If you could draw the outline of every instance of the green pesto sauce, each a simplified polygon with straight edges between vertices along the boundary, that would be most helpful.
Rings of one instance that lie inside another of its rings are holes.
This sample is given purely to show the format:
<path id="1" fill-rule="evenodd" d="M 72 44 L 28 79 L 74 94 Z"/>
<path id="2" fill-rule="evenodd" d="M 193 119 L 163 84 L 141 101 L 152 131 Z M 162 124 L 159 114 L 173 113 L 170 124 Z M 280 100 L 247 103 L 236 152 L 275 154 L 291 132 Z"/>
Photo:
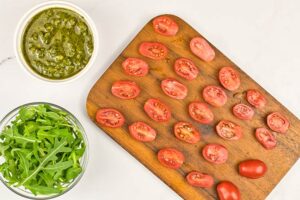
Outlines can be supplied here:
<path id="1" fill-rule="evenodd" d="M 92 55 L 94 47 L 93 44 L 93 36 L 89 27 L 85 19 L 77 13 L 71 10 L 63 8 L 50 8 L 40 12 L 32 18 L 26 27 L 23 35 L 21 49 L 22 47 L 22 52 L 27 63 L 37 74 L 49 79 L 64 79 L 72 76 L 78 73 L 86 66 Z"/>

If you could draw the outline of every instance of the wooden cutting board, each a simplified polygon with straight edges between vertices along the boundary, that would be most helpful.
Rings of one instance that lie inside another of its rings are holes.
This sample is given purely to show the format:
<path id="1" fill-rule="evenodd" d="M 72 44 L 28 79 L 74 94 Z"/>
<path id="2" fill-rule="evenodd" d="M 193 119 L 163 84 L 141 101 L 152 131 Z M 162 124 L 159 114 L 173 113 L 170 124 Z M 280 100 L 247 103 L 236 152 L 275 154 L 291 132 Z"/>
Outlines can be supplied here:
<path id="1" fill-rule="evenodd" d="M 183 20 L 175 16 L 169 15 L 176 21 L 180 28 L 176 36 L 172 37 L 162 36 L 154 32 L 151 19 L 145 26 L 109 67 L 92 88 L 87 99 L 87 112 L 91 119 L 95 122 L 95 114 L 98 108 L 109 107 L 115 108 L 123 113 L 126 119 L 126 124 L 121 128 L 113 128 L 99 127 L 169 186 L 183 198 L 192 200 L 203 199 L 217 199 L 215 186 L 210 189 L 202 189 L 189 186 L 184 179 L 185 175 L 192 170 L 197 170 L 214 175 L 216 185 L 220 180 L 230 180 L 238 186 L 242 195 L 242 199 L 261 200 L 267 196 L 297 160 L 300 153 L 300 123 L 298 119 L 252 79 L 217 49 L 214 47 L 217 57 L 211 62 L 205 63 L 191 53 L 189 46 L 189 42 L 194 36 L 202 36 Z M 209 125 L 202 125 L 195 122 L 188 116 L 187 109 L 188 103 L 195 100 L 203 101 L 201 90 L 208 84 L 220 85 L 218 79 L 218 72 L 222 66 L 232 66 L 241 74 L 241 86 L 237 91 L 233 92 L 226 91 L 229 98 L 225 106 L 218 108 L 212 108 L 215 116 L 214 124 Z M 256 127 L 266 127 L 266 116 L 273 111 L 279 111 L 287 117 L 291 125 L 286 135 L 277 134 L 278 146 L 272 150 L 266 150 L 255 140 L 254 133 Z M 245 92 L 249 89 L 258 89 L 265 95 L 268 103 L 264 109 L 256 110 L 254 118 L 250 121 L 242 121 L 233 116 L 231 111 L 234 104 L 241 102 L 246 103 Z M 167 123 L 157 123 L 150 119 L 143 111 L 143 106 L 146 100 L 152 97 L 157 98 L 168 104 L 172 110 L 172 119 Z M 172 127 L 177 120 L 189 121 L 199 128 L 202 133 L 202 140 L 194 145 L 184 143 L 176 139 L 173 134 Z M 237 163 L 250 158 L 264 160 L 269 169 L 264 178 L 253 180 L 239 176 L 237 172 Z M 174 170 L 163 167 L 158 161 L 156 155 L 159 149 L 166 147 L 174 147 L 183 152 L 187 160 L 180 169 Z M 142 89 L 141 93 L 135 100 L 122 100 L 112 95 L 110 91 L 112 83 L 118 80 L 134 80 Z M 142 143 L 132 139 L 128 133 L 128 125 L 136 121 L 144 121 L 157 130 L 158 136 L 155 141 L 148 143 Z M 200 153 L 203 146 L 208 143 L 219 143 L 227 147 L 229 154 L 229 159 L 225 164 L 213 165 L 204 160 Z M 226 141 L 216 135 L 215 126 L 221 119 L 231 120 L 243 127 L 244 137 L 238 141 Z M 146 58 L 139 54 L 138 47 L 142 41 L 157 41 L 166 45 L 170 52 L 165 60 L 157 61 Z M 172 99 L 164 94 L 160 87 L 160 81 L 167 77 L 173 77 L 186 85 L 189 90 L 188 96 L 183 100 Z M 179 57 L 185 57 L 193 60 L 200 70 L 200 74 L 194 81 L 187 81 L 179 77 L 173 70 L 174 61 Z M 145 77 L 130 77 L 123 72 L 121 64 L 127 57 L 136 57 L 144 59 L 150 65 L 150 73 Z"/>

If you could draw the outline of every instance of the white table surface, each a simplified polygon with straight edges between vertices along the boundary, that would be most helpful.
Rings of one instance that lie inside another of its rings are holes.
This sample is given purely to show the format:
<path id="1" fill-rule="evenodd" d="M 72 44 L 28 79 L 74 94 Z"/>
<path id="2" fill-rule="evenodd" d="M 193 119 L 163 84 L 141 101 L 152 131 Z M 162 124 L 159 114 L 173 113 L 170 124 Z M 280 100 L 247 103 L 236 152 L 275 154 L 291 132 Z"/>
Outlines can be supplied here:
<path id="1" fill-rule="evenodd" d="M 260 84 L 299 118 L 300 114 L 300 77 L 300 58 L 299 54 L 300 38 L 300 0 L 254 0 L 250 1 L 230 0 L 225 1 L 205 0 L 174 0 L 170 1 L 154 0 L 149 1 L 143 0 L 82 0 L 72 1 L 88 12 L 96 24 L 99 34 L 99 54 L 93 67 L 81 78 L 73 82 L 61 85 L 51 84 L 35 79 L 23 71 L 16 61 L 13 49 L 14 31 L 19 20 L 26 11 L 42 1 L 34 0 L 0 0 L 0 118 L 19 105 L 30 102 L 39 101 L 51 102 L 64 107 L 76 115 L 85 127 L 89 141 L 89 161 L 87 171 L 78 185 L 69 192 L 58 199 L 75 200 L 91 200 L 95 199 L 108 200 L 128 200 L 173 200 L 181 198 L 167 186 L 92 123 L 87 116 L 85 109 L 85 102 L 89 90 L 98 78 L 133 38 L 146 22 L 156 15 L 164 13 L 173 13 L 184 19 L 205 36 L 219 49 Z M 267 200 L 295 200 L 300 198 L 299 182 L 300 176 L 300 160 L 296 164 L 270 194 Z M 0 184 L 0 200 L 7 200 L 22 199 Z"/>

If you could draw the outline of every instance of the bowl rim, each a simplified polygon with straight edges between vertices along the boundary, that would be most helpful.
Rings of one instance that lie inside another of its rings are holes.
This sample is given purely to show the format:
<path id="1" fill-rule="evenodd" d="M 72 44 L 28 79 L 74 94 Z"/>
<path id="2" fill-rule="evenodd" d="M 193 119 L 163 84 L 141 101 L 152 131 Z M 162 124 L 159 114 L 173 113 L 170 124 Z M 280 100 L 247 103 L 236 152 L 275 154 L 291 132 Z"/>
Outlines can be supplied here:
<path id="1" fill-rule="evenodd" d="M 0 173 L 0 179 L 1 181 L 8 189 L 16 194 L 25 198 L 31 199 L 38 200 L 50 199 L 58 197 L 66 193 L 76 186 L 79 182 L 85 173 L 87 166 L 89 158 L 89 143 L 87 135 L 84 128 L 80 122 L 71 112 L 64 108 L 55 104 L 47 102 L 30 102 L 32 103 L 27 103 L 19 106 L 15 108 L 6 114 L 0 121 L 0 134 L 5 126 L 7 125 L 7 122 L 11 122 L 12 119 L 17 115 L 18 111 L 20 108 L 28 106 L 46 104 L 54 107 L 68 113 L 68 114 L 77 125 L 80 128 L 86 148 L 84 153 L 81 159 L 82 165 L 81 163 L 82 171 L 68 186 L 67 189 L 62 192 L 58 194 L 48 195 L 35 195 L 29 191 L 25 191 L 17 187 L 9 186 L 2 176 L 2 173 Z M 23 193 L 22 194 L 19 190 L 23 191 Z M 28 193 L 28 195 L 25 194 Z"/>
<path id="2" fill-rule="evenodd" d="M 14 51 L 18 62 L 20 66 L 21 65 L 23 70 L 32 77 L 36 78 L 36 79 L 45 81 L 51 83 L 68 83 L 77 79 L 84 75 L 91 67 L 94 63 L 96 59 L 98 52 L 98 32 L 95 24 L 89 14 L 80 7 L 73 3 L 57 0 L 59 1 L 49 1 L 38 4 L 33 7 L 26 12 L 20 19 L 17 25 L 14 36 Z M 24 32 L 28 23 L 35 15 L 44 10 L 50 8 L 65 8 L 73 11 L 84 17 L 92 33 L 93 37 L 93 43 L 94 47 L 92 55 L 89 60 L 85 67 L 80 71 L 72 76 L 64 79 L 52 79 L 44 77 L 40 75 L 31 68 L 27 63 L 25 59 L 21 48 Z"/>

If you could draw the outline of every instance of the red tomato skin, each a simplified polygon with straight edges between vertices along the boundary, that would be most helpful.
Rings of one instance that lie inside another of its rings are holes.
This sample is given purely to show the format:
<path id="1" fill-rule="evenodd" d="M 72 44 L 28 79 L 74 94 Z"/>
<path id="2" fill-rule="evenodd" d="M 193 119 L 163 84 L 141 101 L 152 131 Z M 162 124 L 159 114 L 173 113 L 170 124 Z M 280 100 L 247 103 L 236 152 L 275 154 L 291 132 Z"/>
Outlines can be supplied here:
<path id="1" fill-rule="evenodd" d="M 210 45 L 204 38 L 200 37 L 194 37 L 190 42 L 190 48 L 193 54 L 194 54 L 204 61 L 207 62 L 208 62 L 212 61 L 215 57 L 215 52 L 213 48 Z"/>
<path id="2" fill-rule="evenodd" d="M 167 16 L 157 16 L 152 22 L 155 33 L 156 32 L 162 35 L 167 36 L 175 36 L 177 33 L 179 29 L 179 28 L 176 22 L 171 18 Z"/>
<path id="3" fill-rule="evenodd" d="M 206 188 L 211 188 L 213 186 L 214 182 L 214 180 L 212 176 L 207 174 L 196 171 L 191 171 L 186 177 L 187 182 L 191 185 L 195 187 Z"/>
<path id="4" fill-rule="evenodd" d="M 129 126 L 129 131 L 131 136 L 135 139 L 142 142 L 150 142 L 155 140 L 157 134 L 155 130 L 152 127 L 145 123 L 140 121 L 136 122 L 135 122 Z"/>
<path id="5" fill-rule="evenodd" d="M 187 80 L 192 80 L 196 78 L 199 73 L 199 71 L 198 69 L 192 60 L 185 58 L 179 58 L 175 61 L 174 65 L 174 69 L 177 75 L 181 76 L 181 77 L 186 79 Z"/>
<path id="6" fill-rule="evenodd" d="M 280 113 L 278 112 L 273 112 L 267 116 L 267 123 L 270 129 L 276 132 L 284 134 L 288 131 L 290 125 L 288 119 Z"/>
<path id="7" fill-rule="evenodd" d="M 140 89 L 138 85 L 133 81 L 127 81 L 121 80 L 123 81 L 117 81 L 113 83 L 111 90 L 112 94 L 117 97 L 125 100 L 130 99 L 136 98 L 140 93 Z"/>
<path id="8" fill-rule="evenodd" d="M 161 87 L 164 93 L 168 96 L 175 99 L 179 99 L 179 100 L 183 99 L 187 96 L 188 92 L 188 88 L 183 84 L 176 80 L 172 78 L 166 78 L 168 79 L 164 79 L 161 83 Z"/>
<path id="9" fill-rule="evenodd" d="M 224 90 L 221 88 L 217 86 L 209 85 L 204 88 L 202 94 L 205 101 L 211 105 L 216 107 L 220 107 L 224 105 L 227 101 L 227 96 Z"/>
<path id="10" fill-rule="evenodd" d="M 267 171 L 267 167 L 265 163 L 263 161 L 255 159 L 250 159 L 252 160 L 247 160 L 240 163 L 239 166 L 239 173 L 240 175 L 248 178 L 255 179 L 263 177 Z"/>
<path id="11" fill-rule="evenodd" d="M 147 100 L 144 105 L 144 110 L 149 117 L 155 121 L 160 122 L 166 122 L 170 120 L 171 116 L 171 112 L 169 107 L 165 104 L 159 100 L 157 99 L 151 98 Z M 155 110 L 155 109 L 158 105 L 161 109 L 160 111 Z M 163 112 L 163 115 L 160 115 L 162 114 L 157 112 Z M 158 117 L 155 117 L 156 116 Z"/>
<path id="12" fill-rule="evenodd" d="M 276 147 L 277 143 L 277 141 L 273 133 L 267 129 L 262 127 L 256 129 L 255 136 L 258 141 L 264 148 L 268 150 L 273 149 Z"/>
<path id="13" fill-rule="evenodd" d="M 101 125 L 106 127 L 115 128 L 121 127 L 125 122 L 125 119 L 122 113 L 117 110 L 113 108 L 101 108 L 100 110 L 99 108 L 96 114 L 96 122 Z M 107 115 L 117 118 L 118 121 L 116 122 L 109 121 Z"/>
<path id="14" fill-rule="evenodd" d="M 210 108 L 209 108 L 207 104 L 197 101 L 195 101 L 190 103 L 188 109 L 190 117 L 196 121 L 203 124 L 210 124 L 214 119 L 214 115 Z"/>
<path id="15" fill-rule="evenodd" d="M 233 108 L 233 114 L 238 118 L 242 120 L 251 120 L 253 118 L 254 114 L 254 110 L 250 107 L 244 104 L 240 103 L 238 104 L 236 104 Z"/>
<path id="16" fill-rule="evenodd" d="M 184 162 L 185 159 L 183 153 L 174 148 L 165 148 L 160 150 L 159 150 L 158 154 L 157 154 L 159 162 L 164 166 L 169 168 L 176 169 L 180 168 Z"/>
<path id="17" fill-rule="evenodd" d="M 240 85 L 240 76 L 238 72 L 234 69 L 231 67 L 223 67 L 219 72 L 219 80 L 223 87 L 230 91 L 233 91 L 238 89 Z"/>
<path id="18" fill-rule="evenodd" d="M 255 89 L 249 89 L 246 94 L 247 100 L 250 104 L 256 108 L 261 109 L 267 104 L 267 101 L 263 94 L 259 91 Z"/>
<path id="19" fill-rule="evenodd" d="M 222 120 L 217 124 L 216 128 L 217 134 L 221 137 L 226 140 L 238 140 L 243 137 L 243 132 L 241 127 L 235 123 L 227 120 Z"/>
<path id="20" fill-rule="evenodd" d="M 217 186 L 217 191 L 219 199 L 220 200 L 241 200 L 241 195 L 239 190 L 237 186 L 235 186 L 232 182 L 228 181 L 221 181 Z"/>
<path id="21" fill-rule="evenodd" d="M 167 48 L 164 44 L 157 42 L 142 42 L 139 47 L 139 50 L 140 54 L 151 59 L 156 60 L 160 60 L 165 59 L 168 53 L 168 49 Z"/>
<path id="22" fill-rule="evenodd" d="M 222 164 L 226 162 L 228 158 L 228 150 L 223 145 L 217 144 L 206 144 L 202 150 L 202 154 L 205 160 L 206 160 L 211 163 L 216 164 Z"/>
<path id="23" fill-rule="evenodd" d="M 137 58 L 130 57 L 128 58 L 122 62 L 122 66 L 124 71 L 127 75 L 133 76 L 142 77 L 147 75 L 149 71 L 149 66 L 144 60 Z"/>
<path id="24" fill-rule="evenodd" d="M 194 144 L 200 141 L 200 133 L 197 129 L 197 128 L 192 125 L 191 123 L 187 122 L 177 122 L 174 126 L 174 133 L 177 139 L 181 140 L 182 141 L 190 144 Z M 188 133 L 182 133 L 182 129 L 186 129 L 184 130 L 190 132 Z M 187 129 L 189 130 L 186 130 Z M 193 133 L 190 133 L 191 132 Z"/>

